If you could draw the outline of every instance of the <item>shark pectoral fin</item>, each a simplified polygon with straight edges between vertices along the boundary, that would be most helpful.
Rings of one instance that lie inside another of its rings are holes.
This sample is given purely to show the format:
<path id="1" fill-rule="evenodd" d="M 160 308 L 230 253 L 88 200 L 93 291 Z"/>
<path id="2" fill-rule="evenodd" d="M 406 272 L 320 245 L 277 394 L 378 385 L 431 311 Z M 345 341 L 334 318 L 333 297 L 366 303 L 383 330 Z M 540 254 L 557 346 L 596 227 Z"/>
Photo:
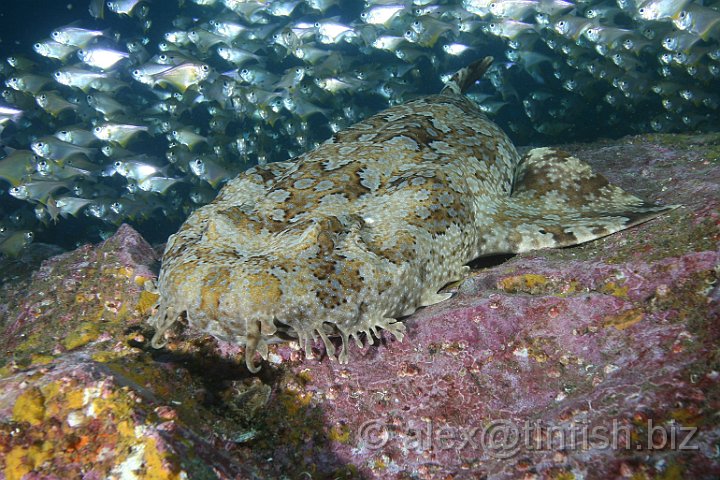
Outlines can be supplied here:
<path id="1" fill-rule="evenodd" d="M 434 293 L 425 295 L 421 298 L 420 305 L 424 307 L 436 304 L 444 301 L 452 297 L 452 293 Z"/>
<path id="2" fill-rule="evenodd" d="M 588 164 L 564 152 L 548 148 L 538 148 L 530 151 L 523 157 L 516 171 L 512 193 L 495 218 L 498 230 L 505 235 L 496 235 L 482 248 L 486 252 L 491 251 L 517 253 L 539 248 L 568 246 L 590 241 L 647 221 L 678 206 L 664 206 L 647 202 L 609 183 L 605 177 L 593 171 Z"/>

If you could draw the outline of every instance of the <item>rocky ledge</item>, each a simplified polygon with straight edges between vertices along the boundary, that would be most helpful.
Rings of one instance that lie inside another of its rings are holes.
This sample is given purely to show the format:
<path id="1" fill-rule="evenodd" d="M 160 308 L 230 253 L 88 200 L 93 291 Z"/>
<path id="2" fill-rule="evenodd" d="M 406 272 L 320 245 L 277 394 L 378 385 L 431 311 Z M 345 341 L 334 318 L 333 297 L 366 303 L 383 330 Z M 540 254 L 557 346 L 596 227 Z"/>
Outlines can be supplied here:
<path id="1" fill-rule="evenodd" d="M 153 350 L 148 343 L 152 333 L 145 323 L 156 298 L 143 287 L 157 272 L 158 255 L 130 226 L 122 226 L 110 240 L 46 259 L 31 275 L 7 277 L 0 290 L 0 450 L 0 476 L 8 480 L 46 478 L 408 478 L 717 478 L 720 474 L 720 266 L 720 135 L 651 135 L 565 147 L 624 188 L 647 199 L 684 206 L 644 225 L 577 247 L 482 260 L 476 264 L 471 277 L 453 287 L 455 297 L 406 318 L 408 333 L 403 343 L 385 337 L 362 349 L 353 346 L 348 366 L 329 361 L 319 343 L 314 358 L 308 359 L 292 344 L 274 345 L 258 376 L 245 370 L 241 349 L 179 328 L 164 350 Z"/>

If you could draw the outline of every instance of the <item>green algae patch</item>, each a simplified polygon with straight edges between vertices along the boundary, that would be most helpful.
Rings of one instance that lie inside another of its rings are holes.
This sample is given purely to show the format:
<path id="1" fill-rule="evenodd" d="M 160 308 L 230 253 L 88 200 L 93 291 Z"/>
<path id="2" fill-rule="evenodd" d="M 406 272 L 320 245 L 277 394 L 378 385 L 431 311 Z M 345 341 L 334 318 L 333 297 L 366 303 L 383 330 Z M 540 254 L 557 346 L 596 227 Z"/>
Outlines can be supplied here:
<path id="1" fill-rule="evenodd" d="M 549 288 L 553 286 L 549 278 L 538 274 L 524 274 L 502 278 L 498 283 L 499 288 L 509 293 L 521 293 L 536 294 L 547 293 Z"/>
<path id="2" fill-rule="evenodd" d="M 645 315 L 644 311 L 638 307 L 633 309 L 630 309 L 616 315 L 612 315 L 606 316 L 603 322 L 603 326 L 607 328 L 612 327 L 618 330 L 624 330 L 640 322 L 644 319 Z"/>
<path id="3" fill-rule="evenodd" d="M 76 329 L 68 333 L 66 337 L 63 339 L 62 344 L 68 351 L 81 347 L 92 341 L 96 340 L 100 334 L 99 328 L 97 324 L 93 322 L 83 322 L 78 325 Z"/>
<path id="4" fill-rule="evenodd" d="M 6 480 L 21 480 L 26 474 L 40 470 L 41 465 L 51 458 L 52 453 L 52 445 L 48 442 L 43 442 L 39 445 L 35 444 L 26 447 L 16 446 L 6 455 L 4 472 Z"/>
<path id="5" fill-rule="evenodd" d="M 46 274 L 33 276 L 27 288 L 30 293 L 17 292 L 16 296 L 7 299 L 9 319 L 14 319 L 6 324 L 6 328 L 12 324 L 13 331 L 0 336 L 0 349 L 13 352 L 13 357 L 6 360 L 4 372 L 11 372 L 17 369 L 50 362 L 64 351 L 87 349 L 92 356 L 93 350 L 103 348 L 96 345 L 101 337 L 105 341 L 124 341 L 129 328 L 134 327 L 144 328 L 146 319 L 156 300 L 152 294 L 144 290 L 143 286 L 149 277 L 137 273 L 136 269 L 107 260 L 102 261 L 99 268 L 96 260 L 101 254 L 84 249 L 80 249 L 58 259 Z"/>
<path id="6" fill-rule="evenodd" d="M 333 425 L 330 429 L 328 438 L 332 441 L 347 444 L 352 440 L 351 435 L 351 429 L 346 425 Z"/>
<path id="7" fill-rule="evenodd" d="M 600 292 L 606 294 L 621 298 L 627 298 L 628 291 L 628 287 L 619 285 L 613 281 L 609 281 L 601 286 Z"/>
<path id="8" fill-rule="evenodd" d="M 16 399 L 11 423 L 0 423 L 0 439 L 13 439 L 10 445 L 0 445 L 0 451 L 7 451 L 4 474 L 8 478 L 21 478 L 29 472 L 34 472 L 41 477 L 51 475 L 63 478 L 81 478 L 90 470 L 100 477 L 120 476 L 132 473 L 138 478 L 169 479 L 181 479 L 180 461 L 174 454 L 158 447 L 156 438 L 145 433 L 154 416 L 148 412 L 141 414 L 146 406 L 129 387 L 120 387 L 107 380 L 87 382 L 66 377 L 28 388 Z M 33 381 L 40 384 L 45 378 L 41 376 Z"/>
<path id="9" fill-rule="evenodd" d="M 135 309 L 139 315 L 148 315 L 151 313 L 159 298 L 159 295 L 151 292 L 146 291 L 142 291 L 135 307 Z"/>
<path id="10" fill-rule="evenodd" d="M 45 416 L 45 397 L 39 388 L 31 387 L 20 395 L 15 402 L 13 409 L 13 420 L 17 422 L 27 422 L 31 425 L 39 425 L 43 420 Z"/>

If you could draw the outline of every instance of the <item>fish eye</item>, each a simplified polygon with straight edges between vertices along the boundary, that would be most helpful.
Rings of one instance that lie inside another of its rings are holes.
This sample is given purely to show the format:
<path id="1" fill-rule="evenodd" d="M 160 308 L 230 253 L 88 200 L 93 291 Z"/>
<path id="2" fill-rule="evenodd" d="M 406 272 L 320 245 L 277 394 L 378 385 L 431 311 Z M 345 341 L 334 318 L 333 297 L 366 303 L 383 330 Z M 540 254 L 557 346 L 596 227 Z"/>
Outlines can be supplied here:
<path id="1" fill-rule="evenodd" d="M 102 131 L 101 127 L 98 126 L 98 127 L 93 128 L 94 132 L 99 133 Z"/>
<path id="2" fill-rule="evenodd" d="M 641 7 L 638 11 L 638 12 L 640 15 L 644 15 L 646 11 L 647 10 L 643 7 Z"/>
<path id="3" fill-rule="evenodd" d="M 30 240 L 34 238 L 34 236 L 33 232 L 27 232 L 26 234 L 25 232 L 25 237 Z"/>
<path id="4" fill-rule="evenodd" d="M 54 76 L 58 78 L 62 77 L 61 76 L 61 72 L 57 71 L 55 73 L 54 71 Z"/>
<path id="5" fill-rule="evenodd" d="M 496 24 L 494 23 L 490 23 L 489 26 L 492 30 L 493 29 L 496 27 Z"/>
<path id="6" fill-rule="evenodd" d="M 51 36 L 54 38 L 58 38 L 60 36 L 60 32 L 56 30 L 51 33 Z"/>
<path id="7" fill-rule="evenodd" d="M 42 100 L 44 100 L 48 97 L 44 94 L 41 94 L 39 98 Z"/>
<path id="8" fill-rule="evenodd" d="M 201 67 L 202 70 L 206 72 L 210 70 L 210 67 L 208 65 L 204 64 Z"/>
<path id="9" fill-rule="evenodd" d="M 44 148 L 45 144 L 42 142 L 37 142 L 36 144 L 38 148 Z"/>
<path id="10" fill-rule="evenodd" d="M 241 75 L 247 75 L 249 72 L 249 70 L 247 69 L 242 69 L 240 72 Z"/>
<path id="11" fill-rule="evenodd" d="M 117 169 L 118 168 L 122 166 L 122 162 L 120 161 L 116 161 L 115 163 L 114 161 L 114 165 Z"/>
<path id="12" fill-rule="evenodd" d="M 138 69 L 136 69 L 132 72 L 133 76 L 139 76 L 141 75 L 141 71 Z"/>
<path id="13" fill-rule="evenodd" d="M 161 54 L 159 57 L 160 60 L 162 61 L 166 61 L 168 58 L 169 57 L 165 54 Z"/>
<path id="14" fill-rule="evenodd" d="M 320 28 L 321 25 L 320 22 L 315 22 L 314 25 L 315 28 Z"/>
<path id="15" fill-rule="evenodd" d="M 680 12 L 679 16 L 682 20 L 683 19 L 687 16 L 687 11 L 684 11 L 684 10 Z"/>

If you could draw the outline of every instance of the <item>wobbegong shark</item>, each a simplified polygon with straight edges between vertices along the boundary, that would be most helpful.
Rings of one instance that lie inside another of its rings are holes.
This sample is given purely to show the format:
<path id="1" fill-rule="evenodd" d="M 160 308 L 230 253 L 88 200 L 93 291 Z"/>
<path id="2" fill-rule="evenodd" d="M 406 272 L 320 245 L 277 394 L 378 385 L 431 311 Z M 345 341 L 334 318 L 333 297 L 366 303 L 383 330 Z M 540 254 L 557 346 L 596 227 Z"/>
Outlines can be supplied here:
<path id="1" fill-rule="evenodd" d="M 493 59 L 489 56 L 453 74 L 441 92 L 389 108 L 337 133 L 317 148 L 290 161 L 254 166 L 229 182 L 213 202 L 195 211 L 166 244 L 156 290 L 160 297 L 150 323 L 157 329 L 151 345 L 162 348 L 167 330 L 183 315 L 190 327 L 225 341 L 245 346 L 245 362 L 251 373 L 259 370 L 255 357 L 267 358 L 269 343 L 295 339 L 309 355 L 312 342 L 320 336 L 330 357 L 346 363 L 351 338 L 362 348 L 363 337 L 372 345 L 382 328 L 402 340 L 406 328 L 400 318 L 449 298 L 451 293 L 438 293 L 445 285 L 463 279 L 469 271 L 468 262 L 483 256 L 581 244 L 639 224 L 675 207 L 651 204 L 614 186 L 580 159 L 554 148 L 536 148 L 521 157 L 507 135 L 463 93 L 486 72 Z M 341 337 L 339 353 L 331 337 Z"/>

